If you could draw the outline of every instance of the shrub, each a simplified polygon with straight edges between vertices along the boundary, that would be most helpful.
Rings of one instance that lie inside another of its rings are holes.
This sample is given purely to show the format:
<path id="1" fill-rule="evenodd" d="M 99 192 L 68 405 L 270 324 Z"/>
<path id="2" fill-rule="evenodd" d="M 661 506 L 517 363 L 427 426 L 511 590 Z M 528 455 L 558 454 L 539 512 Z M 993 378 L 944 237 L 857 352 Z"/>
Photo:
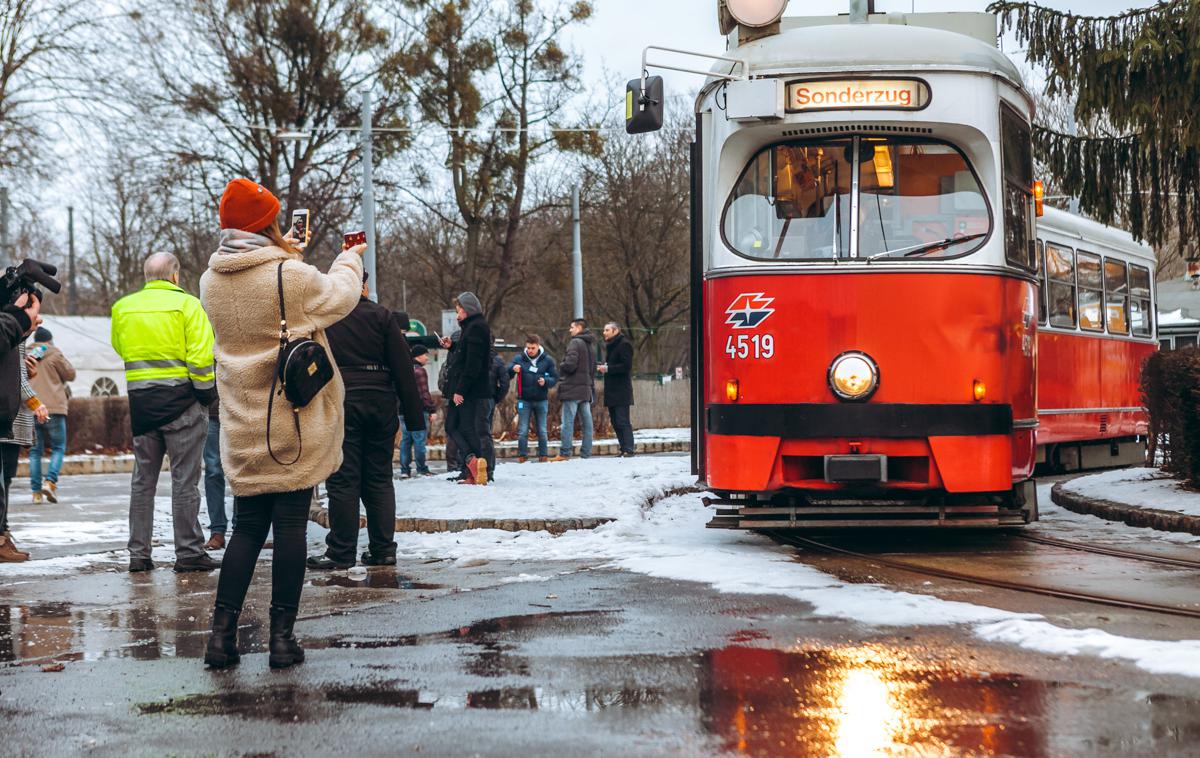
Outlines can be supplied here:
<path id="1" fill-rule="evenodd" d="M 1148 410 L 1151 460 L 1155 460 L 1155 452 L 1161 458 L 1163 470 L 1185 481 L 1192 487 L 1200 487 L 1200 349 L 1192 347 L 1174 351 L 1154 353 L 1143 365 L 1141 376 L 1142 402 Z"/>

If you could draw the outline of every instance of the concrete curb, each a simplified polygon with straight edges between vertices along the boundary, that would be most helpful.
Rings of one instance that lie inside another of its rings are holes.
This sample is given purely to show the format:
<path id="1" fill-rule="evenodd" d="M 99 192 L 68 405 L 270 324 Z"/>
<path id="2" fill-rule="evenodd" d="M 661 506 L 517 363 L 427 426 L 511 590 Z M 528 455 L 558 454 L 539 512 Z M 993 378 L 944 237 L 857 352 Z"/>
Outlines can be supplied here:
<path id="1" fill-rule="evenodd" d="M 134 457 L 130 454 L 118 454 L 110 456 L 66 456 L 60 476 L 133 473 Z M 650 441 L 636 443 L 635 448 L 638 454 L 690 452 L 690 441 Z M 596 456 L 616 456 L 619 452 L 619 446 L 614 438 L 594 442 L 592 454 Z M 517 459 L 516 441 L 497 441 L 496 446 L 496 457 L 501 460 Z M 445 445 L 430 446 L 427 452 L 427 461 L 445 461 Z M 29 477 L 28 460 L 20 460 L 16 477 Z M 558 448 L 557 441 L 553 441 L 551 456 L 555 455 Z M 536 443 L 531 443 L 531 451 L 536 459 Z M 169 470 L 169 459 L 164 461 L 163 471 Z M 398 448 L 393 462 L 399 462 Z M 578 456 L 578 445 L 574 453 Z"/>
<path id="2" fill-rule="evenodd" d="M 1107 520 L 1121 522 L 1134 527 L 1145 527 L 1163 531 L 1187 533 L 1200 536 L 1200 517 L 1176 512 L 1135 506 L 1102 499 L 1089 498 L 1070 492 L 1063 486 L 1069 482 L 1059 482 L 1052 487 L 1051 498 L 1054 503 L 1068 510 L 1078 513 L 1096 516 Z"/>
<path id="3" fill-rule="evenodd" d="M 396 518 L 395 527 L 396 531 L 402 533 L 453 533 L 478 529 L 496 529 L 510 532 L 529 531 L 544 531 L 557 535 L 573 530 L 591 530 L 616 519 L 603 517 L 587 518 L 540 519 L 497 519 L 493 518 L 471 519 L 440 519 L 413 517 Z M 316 508 L 309 511 L 309 521 L 329 529 L 328 508 Z M 360 515 L 359 527 L 360 531 L 366 528 L 365 518 Z"/>

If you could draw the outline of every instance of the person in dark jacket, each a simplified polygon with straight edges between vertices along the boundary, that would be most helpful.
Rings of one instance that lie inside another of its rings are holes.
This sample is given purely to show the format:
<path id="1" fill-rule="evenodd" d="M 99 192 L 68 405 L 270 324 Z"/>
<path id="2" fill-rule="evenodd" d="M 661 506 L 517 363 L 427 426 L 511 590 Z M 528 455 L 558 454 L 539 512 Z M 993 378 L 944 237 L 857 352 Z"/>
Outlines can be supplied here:
<path id="1" fill-rule="evenodd" d="M 21 369 L 22 360 L 20 346 L 24 339 L 42 322 L 39 314 L 41 302 L 39 298 L 27 293 L 19 296 L 15 301 L 0 308 L 0 438 L 7 438 L 13 433 L 12 426 L 20 407 Z M 9 492 L 0 478 L 0 561 L 22 561 L 28 559 L 28 554 L 17 550 L 8 531 L 7 517 L 9 498 Z M 0 469 L 16 470 L 18 450 L 16 446 L 0 445 Z"/>
<path id="2" fill-rule="evenodd" d="M 594 394 L 596 366 L 595 337 L 587 329 L 585 320 L 577 319 L 570 324 L 571 340 L 568 345 L 564 358 L 559 367 L 560 377 L 558 393 L 562 408 L 562 417 L 560 454 L 554 460 L 559 461 L 571 459 L 575 419 L 577 414 L 581 421 L 581 457 L 587 459 L 591 454 L 593 431 L 593 420 L 591 410 Z"/>
<path id="3" fill-rule="evenodd" d="M 525 349 L 513 359 L 510 369 L 515 376 L 517 387 L 518 423 L 518 463 L 526 462 L 528 453 L 528 436 L 531 414 L 535 418 L 538 442 L 538 455 L 541 462 L 548 461 L 548 445 L 547 420 L 549 401 L 549 391 L 559 382 L 556 363 L 543 347 L 539 334 L 529 334 L 525 341 Z"/>
<path id="4" fill-rule="evenodd" d="M 458 342 L 453 347 L 454 366 L 450 373 L 450 399 L 452 411 L 447 413 L 447 432 L 454 440 L 462 460 L 462 475 L 459 482 L 486 485 L 488 481 L 488 467 L 482 442 L 484 433 L 490 435 L 491 431 L 487 426 L 487 401 L 493 397 L 494 386 L 491 381 L 491 364 L 492 336 L 479 300 L 473 293 L 465 292 L 453 301 L 462 333 Z M 451 339 L 443 339 L 443 347 L 451 348 Z"/>
<path id="5" fill-rule="evenodd" d="M 342 466 L 327 480 L 330 526 L 325 555 L 308 557 L 308 568 L 323 570 L 354 567 L 358 542 L 360 499 L 366 511 L 369 548 L 360 557 L 366 565 L 396 565 L 395 518 L 395 492 L 391 465 L 400 412 L 408 429 L 423 431 L 426 423 L 409 347 L 399 323 L 388 309 L 369 299 L 369 284 L 364 273 L 362 297 L 352 313 L 325 331 L 345 385 L 345 431 Z"/>
<path id="6" fill-rule="evenodd" d="M 506 364 L 493 348 L 490 353 L 489 381 L 493 389 L 492 395 L 487 402 L 486 430 L 481 440 L 488 466 L 488 482 L 495 482 L 496 461 L 494 439 L 493 435 L 495 412 L 497 405 L 502 402 L 509 392 L 511 381 L 511 375 Z"/>
<path id="7" fill-rule="evenodd" d="M 412 474 L 411 464 L 415 461 L 417 476 L 431 475 L 426 459 L 426 443 L 428 431 L 431 425 L 431 417 L 436 411 L 436 406 L 429 390 L 428 375 L 425 367 L 429 359 L 428 349 L 424 345 L 418 344 L 411 348 L 414 365 L 414 375 L 416 380 L 426 422 L 425 430 L 409 430 L 401 417 L 402 433 L 400 455 L 402 478 L 409 478 Z"/>
<path id="8" fill-rule="evenodd" d="M 604 401 L 617 436 L 622 457 L 634 456 L 635 450 L 630 413 L 630 409 L 634 402 L 632 382 L 632 376 L 634 352 L 633 346 L 615 322 L 609 322 L 603 330 L 606 346 L 606 361 L 598 367 L 598 371 L 605 376 Z"/>

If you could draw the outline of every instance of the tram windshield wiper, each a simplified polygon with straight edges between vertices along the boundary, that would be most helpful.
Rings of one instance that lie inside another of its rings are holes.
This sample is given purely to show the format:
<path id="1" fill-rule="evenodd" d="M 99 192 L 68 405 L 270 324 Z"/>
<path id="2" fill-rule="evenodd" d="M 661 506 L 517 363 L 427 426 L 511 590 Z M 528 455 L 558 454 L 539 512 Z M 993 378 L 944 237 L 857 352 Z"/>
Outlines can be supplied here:
<path id="1" fill-rule="evenodd" d="M 866 259 L 868 263 L 883 257 L 888 257 L 898 253 L 903 253 L 903 257 L 909 257 L 953 244 L 970 241 L 984 237 L 987 233 L 977 233 L 965 236 L 947 238 L 942 240 L 889 250 L 870 256 Z"/>

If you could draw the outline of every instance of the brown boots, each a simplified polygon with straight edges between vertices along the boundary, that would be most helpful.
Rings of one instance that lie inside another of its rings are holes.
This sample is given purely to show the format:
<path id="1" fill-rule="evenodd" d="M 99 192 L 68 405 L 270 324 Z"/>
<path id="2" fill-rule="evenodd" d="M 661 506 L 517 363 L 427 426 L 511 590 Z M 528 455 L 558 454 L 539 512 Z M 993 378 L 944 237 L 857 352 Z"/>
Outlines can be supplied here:
<path id="1" fill-rule="evenodd" d="M 29 560 L 30 554 L 17 549 L 14 543 L 10 532 L 6 532 L 0 535 L 0 562 L 23 562 Z"/>

